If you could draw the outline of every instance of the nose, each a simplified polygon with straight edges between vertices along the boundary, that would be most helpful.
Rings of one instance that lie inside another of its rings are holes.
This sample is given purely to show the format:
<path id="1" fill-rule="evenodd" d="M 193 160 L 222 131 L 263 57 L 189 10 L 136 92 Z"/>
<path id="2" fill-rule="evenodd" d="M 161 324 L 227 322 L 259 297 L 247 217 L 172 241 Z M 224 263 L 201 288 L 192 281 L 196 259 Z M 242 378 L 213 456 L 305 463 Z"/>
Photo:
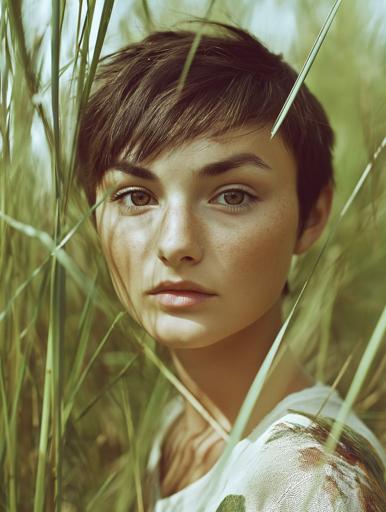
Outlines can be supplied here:
<path id="1" fill-rule="evenodd" d="M 203 249 L 201 244 L 202 228 L 199 221 L 190 208 L 180 203 L 168 207 L 161 219 L 158 229 L 157 245 L 158 257 L 166 264 L 170 266 L 177 267 L 183 262 L 191 262 L 191 264 L 196 264 L 202 259 Z"/>

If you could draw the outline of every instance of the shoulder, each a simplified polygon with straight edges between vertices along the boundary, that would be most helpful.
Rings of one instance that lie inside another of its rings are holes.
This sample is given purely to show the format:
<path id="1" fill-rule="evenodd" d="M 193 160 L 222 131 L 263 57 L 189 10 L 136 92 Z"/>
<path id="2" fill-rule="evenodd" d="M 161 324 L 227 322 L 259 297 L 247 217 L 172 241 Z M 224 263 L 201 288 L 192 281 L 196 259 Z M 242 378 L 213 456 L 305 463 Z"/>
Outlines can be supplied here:
<path id="1" fill-rule="evenodd" d="M 303 510 L 305 506 L 308 512 L 348 510 L 352 512 L 384 512 L 386 508 L 386 486 L 384 478 L 384 467 L 377 453 L 367 439 L 347 425 L 344 428 L 341 437 L 334 453 L 329 455 L 323 460 L 324 455 L 323 446 L 327 439 L 334 420 L 325 416 L 315 416 L 299 411 L 290 411 L 290 413 L 274 423 L 264 434 L 259 452 L 259 459 L 256 466 L 259 470 L 249 472 L 246 496 L 250 496 L 248 510 L 275 510 L 280 511 Z"/>

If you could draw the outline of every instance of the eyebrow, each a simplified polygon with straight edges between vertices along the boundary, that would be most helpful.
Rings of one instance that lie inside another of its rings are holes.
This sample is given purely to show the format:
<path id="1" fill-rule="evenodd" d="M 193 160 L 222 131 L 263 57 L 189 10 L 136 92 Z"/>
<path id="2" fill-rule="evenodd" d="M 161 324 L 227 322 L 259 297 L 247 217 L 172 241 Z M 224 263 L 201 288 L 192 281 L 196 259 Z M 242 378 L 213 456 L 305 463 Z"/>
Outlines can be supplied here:
<path id="1" fill-rule="evenodd" d="M 240 153 L 225 159 L 209 163 L 202 167 L 197 172 L 197 177 L 212 177 L 217 176 L 229 171 L 245 165 L 252 165 L 256 167 L 260 170 L 271 170 L 272 168 L 263 160 L 258 156 L 253 153 Z M 140 178 L 157 182 L 160 181 L 158 176 L 149 169 L 130 162 L 127 160 L 121 160 L 110 166 L 108 170 L 119 170 L 127 174 Z"/>

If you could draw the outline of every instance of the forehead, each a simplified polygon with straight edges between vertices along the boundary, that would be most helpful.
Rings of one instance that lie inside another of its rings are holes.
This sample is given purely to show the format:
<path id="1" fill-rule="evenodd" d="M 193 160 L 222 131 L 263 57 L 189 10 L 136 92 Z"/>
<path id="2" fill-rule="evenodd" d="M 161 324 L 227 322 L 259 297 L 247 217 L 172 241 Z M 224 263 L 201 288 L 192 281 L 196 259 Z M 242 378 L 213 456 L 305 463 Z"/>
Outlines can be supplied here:
<path id="1" fill-rule="evenodd" d="M 172 173 L 182 170 L 189 171 L 201 179 L 221 174 L 227 168 L 239 167 L 250 164 L 265 169 L 273 169 L 276 173 L 281 172 L 296 174 L 296 163 L 292 153 L 284 143 L 280 134 L 271 139 L 269 126 L 263 127 L 250 126 L 231 130 L 223 134 L 218 135 L 202 136 L 162 150 L 154 157 L 150 157 L 140 161 L 135 160 L 133 154 L 124 155 L 114 164 L 110 170 L 120 170 L 154 181 L 168 173 Z"/>
<path id="2" fill-rule="evenodd" d="M 270 127 L 256 127 L 252 126 L 242 128 L 234 129 L 224 134 L 213 136 L 206 136 L 187 142 L 180 146 L 169 150 L 165 156 L 167 158 L 178 157 L 188 155 L 192 158 L 196 155 L 215 156 L 232 155 L 236 150 L 242 152 L 244 151 L 249 152 L 251 151 L 257 154 L 264 155 L 269 159 L 277 154 L 283 157 L 289 153 L 282 141 L 280 137 L 270 140 Z"/>

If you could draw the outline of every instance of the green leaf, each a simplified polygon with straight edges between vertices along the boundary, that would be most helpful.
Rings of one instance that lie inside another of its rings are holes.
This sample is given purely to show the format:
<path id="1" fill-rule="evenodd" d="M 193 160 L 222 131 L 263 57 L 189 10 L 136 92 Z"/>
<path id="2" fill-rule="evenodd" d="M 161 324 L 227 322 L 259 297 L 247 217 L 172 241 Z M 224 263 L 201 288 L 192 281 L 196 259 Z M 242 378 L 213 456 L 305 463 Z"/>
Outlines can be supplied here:
<path id="1" fill-rule="evenodd" d="M 216 512 L 245 512 L 245 497 L 241 495 L 229 495 L 225 497 L 216 510 Z"/>

